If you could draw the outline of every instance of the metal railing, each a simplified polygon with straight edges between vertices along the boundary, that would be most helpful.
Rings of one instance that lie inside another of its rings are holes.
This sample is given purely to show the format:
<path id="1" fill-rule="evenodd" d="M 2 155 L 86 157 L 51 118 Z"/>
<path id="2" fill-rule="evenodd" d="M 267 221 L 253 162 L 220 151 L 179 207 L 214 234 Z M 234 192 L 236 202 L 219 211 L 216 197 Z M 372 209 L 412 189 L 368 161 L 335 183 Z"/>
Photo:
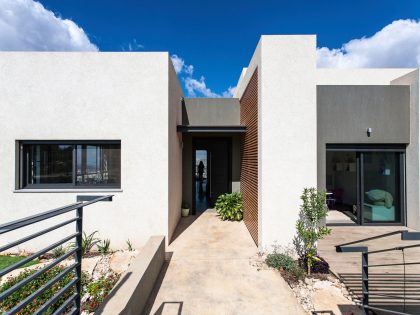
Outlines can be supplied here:
<path id="1" fill-rule="evenodd" d="M 376 312 L 381 312 L 387 314 L 410 315 L 415 313 L 408 313 L 406 309 L 406 300 L 417 302 L 416 311 L 418 311 L 420 306 L 420 298 L 416 297 L 406 297 L 406 287 L 409 282 L 418 281 L 417 279 L 411 280 L 406 278 L 406 266 L 420 265 L 420 262 L 405 262 L 405 249 L 420 247 L 420 244 L 393 247 L 389 248 L 369 251 L 368 246 L 351 246 L 357 244 L 400 234 L 402 241 L 420 241 L 420 232 L 412 232 L 405 230 L 401 230 L 383 234 L 355 241 L 342 244 L 336 246 L 336 252 L 345 253 L 351 253 L 360 252 L 362 256 L 362 268 L 361 272 L 362 288 L 361 293 L 363 314 L 365 315 L 369 314 L 369 311 Z M 379 281 L 387 282 L 390 281 L 399 281 L 403 286 L 403 290 L 402 294 L 397 294 L 381 293 L 374 290 L 370 290 L 369 281 L 378 281 L 377 275 L 374 277 L 370 277 L 369 270 L 371 268 L 386 267 L 393 267 L 396 266 L 402 266 L 403 268 L 402 280 L 392 279 L 392 274 L 387 274 L 389 279 L 380 279 Z M 402 263 L 374 264 L 369 264 L 369 255 L 376 255 L 382 253 L 387 253 L 401 250 L 403 261 Z M 394 308 L 383 306 L 377 306 L 371 305 L 369 298 L 371 297 L 376 297 L 382 299 L 390 299 L 400 304 L 402 309 L 401 311 Z"/>
<path id="2" fill-rule="evenodd" d="M 24 266 L 32 261 L 64 244 L 74 240 L 74 246 L 67 252 L 28 276 L 4 291 L 0 293 L 0 301 L 2 301 L 32 281 L 41 276 L 73 255 L 74 262 L 67 266 L 63 267 L 62 271 L 44 284 L 36 289 L 10 309 L 1 314 L 17 314 L 47 290 L 52 287 L 65 277 L 72 276 L 67 283 L 34 312 L 34 314 L 41 314 L 48 310 L 52 305 L 56 305 L 57 301 L 64 296 L 68 298 L 54 311 L 54 314 L 61 314 L 64 312 L 71 314 L 80 314 L 81 304 L 81 282 L 82 272 L 81 268 L 82 252 L 82 238 L 83 208 L 94 203 L 101 201 L 112 201 L 112 195 L 102 196 L 85 196 L 78 196 L 78 202 L 21 219 L 0 225 L 0 235 L 8 233 L 70 212 L 75 210 L 75 217 L 63 221 L 59 223 L 24 237 L 0 247 L 0 252 L 6 251 L 21 244 L 73 223 L 75 223 L 75 232 L 63 238 L 17 262 L 1 270 L 0 271 L 0 277 L 4 276 L 16 269 Z"/>

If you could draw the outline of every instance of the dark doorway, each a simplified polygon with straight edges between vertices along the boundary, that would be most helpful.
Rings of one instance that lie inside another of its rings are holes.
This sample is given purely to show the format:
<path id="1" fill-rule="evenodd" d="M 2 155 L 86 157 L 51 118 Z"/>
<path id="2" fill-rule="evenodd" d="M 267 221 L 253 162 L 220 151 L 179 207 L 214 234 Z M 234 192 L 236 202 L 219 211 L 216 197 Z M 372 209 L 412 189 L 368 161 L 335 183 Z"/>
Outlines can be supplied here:
<path id="1" fill-rule="evenodd" d="M 231 192 L 231 138 L 212 138 L 193 138 L 193 175 L 193 213 L 205 211 L 207 208 L 213 207 L 218 197 L 222 194 Z"/>

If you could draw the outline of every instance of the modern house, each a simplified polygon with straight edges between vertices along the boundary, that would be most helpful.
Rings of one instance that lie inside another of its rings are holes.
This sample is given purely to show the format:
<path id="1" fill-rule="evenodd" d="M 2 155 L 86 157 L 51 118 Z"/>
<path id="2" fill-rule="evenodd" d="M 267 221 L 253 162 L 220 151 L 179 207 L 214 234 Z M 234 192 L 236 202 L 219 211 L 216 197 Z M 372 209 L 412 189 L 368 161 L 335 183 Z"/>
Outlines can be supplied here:
<path id="1" fill-rule="evenodd" d="M 400 225 L 420 229 L 419 92 L 419 69 L 319 69 L 316 65 L 316 35 L 291 36 L 262 36 L 248 66 L 241 73 L 234 98 L 185 98 L 168 53 L 0 52 L 0 118 L 3 127 L 0 137 L 0 197 L 2 201 L 1 221 L 5 222 L 75 201 L 78 195 L 115 194 L 114 202 L 93 207 L 85 212 L 84 227 L 87 232 L 98 230 L 117 247 L 124 247 L 127 239 L 140 246 L 150 235 L 163 234 L 170 240 L 181 216 L 181 202 L 188 202 L 196 214 L 210 206 L 222 192 L 241 191 L 244 198 L 244 221 L 256 244 L 263 249 L 275 244 L 289 245 L 295 233 L 295 224 L 299 212 L 300 196 L 304 187 L 316 187 L 328 190 L 330 205 L 355 224 Z"/>

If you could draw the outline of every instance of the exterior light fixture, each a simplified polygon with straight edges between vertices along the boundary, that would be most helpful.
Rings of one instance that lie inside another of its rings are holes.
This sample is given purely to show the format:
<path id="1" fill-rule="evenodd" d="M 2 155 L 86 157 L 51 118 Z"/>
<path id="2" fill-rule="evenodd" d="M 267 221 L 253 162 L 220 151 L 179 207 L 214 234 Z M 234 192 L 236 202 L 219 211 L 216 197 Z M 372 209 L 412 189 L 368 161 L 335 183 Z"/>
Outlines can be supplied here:
<path id="1" fill-rule="evenodd" d="M 368 127 L 366 131 L 367 132 L 367 136 L 370 137 L 372 133 L 372 128 Z"/>

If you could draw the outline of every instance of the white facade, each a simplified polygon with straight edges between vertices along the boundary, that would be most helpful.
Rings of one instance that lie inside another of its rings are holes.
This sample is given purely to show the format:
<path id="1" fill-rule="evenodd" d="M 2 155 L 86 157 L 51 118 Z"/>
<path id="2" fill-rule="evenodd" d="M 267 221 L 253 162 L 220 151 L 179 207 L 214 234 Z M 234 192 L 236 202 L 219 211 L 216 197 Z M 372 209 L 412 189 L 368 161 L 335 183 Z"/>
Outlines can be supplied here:
<path id="1" fill-rule="evenodd" d="M 102 238 L 109 238 L 113 248 L 125 248 L 127 238 L 136 246 L 141 246 L 151 235 L 164 234 L 169 241 L 179 221 L 182 198 L 182 134 L 176 130 L 182 123 L 181 100 L 183 93 L 168 53 L 72 53 L 0 52 L 0 118 L 3 128 L 0 134 L 0 198 L 2 202 L 0 222 L 7 222 L 75 202 L 77 195 L 115 195 L 113 203 L 102 202 L 88 207 L 84 213 L 84 230 L 88 233 L 98 230 Z M 262 36 L 248 67 L 241 72 L 235 97 L 241 98 L 254 71 L 258 71 L 258 240 L 260 249 L 270 249 L 273 244 L 290 245 L 295 234 L 295 225 L 298 215 L 303 187 L 317 187 L 317 85 L 410 85 L 410 141 L 406 151 L 407 226 L 420 229 L 419 98 L 419 69 L 367 69 L 341 70 L 316 68 L 316 37 L 312 35 L 292 35 L 288 36 Z M 18 177 L 16 171 L 17 156 L 16 143 L 21 140 L 121 140 L 121 189 L 16 189 Z M 47 238 L 29 245 L 27 251 L 51 242 Z"/>
<path id="2" fill-rule="evenodd" d="M 125 248 L 127 238 L 136 246 L 141 246 L 151 235 L 162 234 L 170 237 L 180 217 L 180 189 L 182 181 L 181 166 L 181 143 L 174 131 L 181 118 L 180 100 L 182 91 L 171 62 L 167 53 L 59 53 L 29 52 L 0 53 L 0 107 L 0 118 L 3 127 L 0 136 L 0 177 L 2 207 L 0 222 L 6 222 L 76 202 L 76 195 L 116 195 L 111 203 L 101 202 L 87 207 L 84 212 L 84 230 L 88 233 L 98 230 L 102 238 L 110 238 L 112 248 Z M 121 140 L 121 189 L 16 190 L 15 146 L 17 140 Z M 35 246 L 44 245 L 42 239 Z M 28 244 L 30 251 L 32 242 Z"/>

